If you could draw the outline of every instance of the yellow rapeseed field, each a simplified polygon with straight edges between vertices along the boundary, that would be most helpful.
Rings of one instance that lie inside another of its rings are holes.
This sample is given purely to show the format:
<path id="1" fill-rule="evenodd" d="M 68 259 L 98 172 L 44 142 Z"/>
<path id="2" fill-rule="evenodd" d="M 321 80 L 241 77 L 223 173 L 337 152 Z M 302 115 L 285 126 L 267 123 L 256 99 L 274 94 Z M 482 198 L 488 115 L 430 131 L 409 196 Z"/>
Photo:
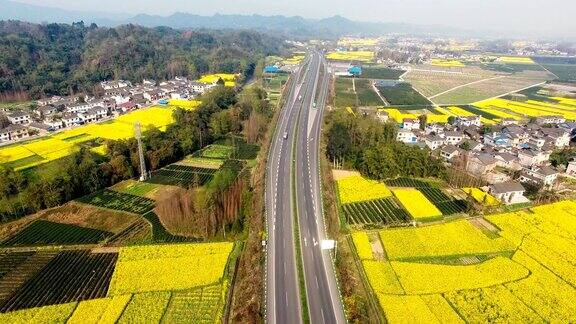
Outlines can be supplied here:
<path id="1" fill-rule="evenodd" d="M 458 60 L 440 59 L 432 59 L 431 61 L 431 65 L 435 66 L 446 67 L 465 67 L 465 64 Z"/>
<path id="2" fill-rule="evenodd" d="M 167 108 L 156 106 L 154 107 L 144 108 L 121 116 L 113 120 L 100 123 L 84 125 L 70 130 L 66 130 L 50 136 L 21 143 L 17 145 L 9 146 L 0 148 L 0 163 L 9 163 L 37 156 L 38 158 L 23 165 L 19 165 L 16 169 L 22 169 L 48 162 L 64 157 L 76 152 L 80 149 L 80 143 L 97 138 L 113 140 L 134 138 L 134 122 L 141 122 L 143 132 L 153 127 L 165 130 L 167 126 L 174 122 L 172 114 L 176 108 L 172 107 Z M 102 153 L 102 148 L 97 148 L 95 152 Z"/>
<path id="3" fill-rule="evenodd" d="M 498 253 L 508 251 L 514 251 L 515 246 L 507 240 L 503 238 L 497 238 L 493 239 L 488 237 L 480 230 L 472 225 L 466 220 L 459 220 L 448 223 L 414 228 L 404 228 L 392 229 L 380 231 L 380 236 L 383 242 L 387 254 L 390 260 L 407 261 L 415 259 L 441 257 L 459 255 L 472 255 Z"/>
<path id="4" fill-rule="evenodd" d="M 225 86 L 230 87 L 234 87 L 236 84 L 236 80 L 237 76 L 236 74 L 222 73 L 219 73 L 215 74 L 210 74 L 204 75 L 197 81 L 202 83 L 211 84 L 216 82 L 220 79 L 221 79 L 225 82 Z"/>
<path id="5" fill-rule="evenodd" d="M 499 231 L 489 236 L 465 220 L 417 228 L 389 229 L 380 232 L 386 254 L 391 261 L 377 261 L 364 254 L 362 262 L 365 273 L 389 323 L 411 323 L 420 322 L 433 323 L 492 322 L 525 323 L 541 322 L 566 323 L 576 320 L 576 264 L 576 202 L 568 200 L 532 208 L 528 211 L 521 211 L 485 216 Z M 358 247 L 363 239 L 358 235 L 354 242 Z"/>
<path id="6" fill-rule="evenodd" d="M 481 190 L 482 189 L 476 188 L 463 188 L 463 191 L 467 193 L 469 195 L 476 201 L 486 206 L 495 206 L 500 204 L 500 202 L 494 197 L 490 194 Z"/>
<path id="7" fill-rule="evenodd" d="M 363 232 L 358 232 L 351 235 L 357 252 L 360 259 L 373 259 L 373 257 L 372 248 L 367 234 Z"/>
<path id="8" fill-rule="evenodd" d="M 375 52 L 370 51 L 342 51 L 338 52 L 332 52 L 328 53 L 326 57 L 330 60 L 345 61 L 353 61 L 366 62 L 366 63 L 374 61 Z"/>
<path id="9" fill-rule="evenodd" d="M 514 281 L 527 277 L 529 274 L 529 270 L 507 258 L 501 257 L 496 257 L 480 264 L 472 265 L 452 265 L 419 263 L 399 262 L 393 261 L 391 264 L 402 286 L 407 294 L 423 294 L 442 293 L 456 290 L 481 288 Z"/>
<path id="10" fill-rule="evenodd" d="M 109 295 L 154 291 L 184 289 L 216 283 L 222 278 L 224 269 L 233 246 L 233 243 L 219 243 L 141 246 L 121 248 L 118 260 L 110 284 Z"/>
<path id="11" fill-rule="evenodd" d="M 401 189 L 396 189 L 392 190 L 393 194 L 400 202 L 412 217 L 416 220 L 423 220 L 434 219 L 443 215 L 438 208 L 432 203 L 419 191 L 415 189 L 411 188 L 403 188 Z"/>
<path id="12" fill-rule="evenodd" d="M 344 204 L 363 201 L 379 199 L 392 196 L 391 192 L 386 185 L 377 181 L 367 179 L 361 176 L 352 176 L 337 180 L 340 202 Z"/>
<path id="13" fill-rule="evenodd" d="M 506 56 L 502 56 L 497 59 L 498 62 L 516 64 L 535 64 L 535 62 L 529 57 L 522 57 Z"/>

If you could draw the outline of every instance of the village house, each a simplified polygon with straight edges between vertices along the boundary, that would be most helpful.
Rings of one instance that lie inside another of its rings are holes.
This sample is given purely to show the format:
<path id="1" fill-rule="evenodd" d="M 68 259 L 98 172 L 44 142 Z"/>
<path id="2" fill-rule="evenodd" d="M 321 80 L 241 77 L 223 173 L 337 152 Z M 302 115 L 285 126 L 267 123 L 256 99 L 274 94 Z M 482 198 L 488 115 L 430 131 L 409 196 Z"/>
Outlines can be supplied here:
<path id="1" fill-rule="evenodd" d="M 410 118 L 405 118 L 403 121 L 402 125 L 402 129 L 409 130 L 415 130 L 420 129 L 420 122 L 418 119 Z"/>
<path id="2" fill-rule="evenodd" d="M 471 173 L 478 176 L 483 176 L 488 173 L 494 170 L 497 165 L 497 161 L 494 157 L 489 154 L 483 153 L 478 154 L 474 154 L 469 157 L 466 166 L 466 170 Z"/>
<path id="3" fill-rule="evenodd" d="M 535 118 L 535 123 L 539 125 L 545 125 L 560 124 L 566 122 L 565 118 L 559 115 L 553 115 L 549 116 L 540 116 Z"/>
<path id="4" fill-rule="evenodd" d="M 425 132 L 427 135 L 434 134 L 438 135 L 444 133 L 444 126 L 440 125 L 442 124 L 435 123 L 431 123 L 433 124 L 427 124 L 425 128 Z"/>
<path id="5" fill-rule="evenodd" d="M 431 150 L 435 150 L 439 148 L 443 145 L 445 144 L 444 139 L 437 135 L 427 135 L 429 136 L 425 136 L 424 141 L 427 147 L 428 146 Z"/>
<path id="6" fill-rule="evenodd" d="M 130 82 L 129 81 L 121 80 L 114 80 L 112 81 L 105 81 L 101 82 L 101 87 L 105 90 L 110 90 L 127 88 L 132 86 Z"/>
<path id="7" fill-rule="evenodd" d="M 514 170 L 518 170 L 522 169 L 522 167 L 519 162 L 519 160 L 517 156 L 511 153 L 507 152 L 502 152 L 494 154 L 494 157 L 496 160 L 497 165 L 504 168 Z"/>
<path id="8" fill-rule="evenodd" d="M 440 156 L 446 160 L 450 161 L 460 155 L 460 151 L 456 146 L 452 145 L 447 145 L 440 150 Z"/>
<path id="9" fill-rule="evenodd" d="M 403 129 L 398 130 L 398 131 L 396 140 L 404 143 L 411 144 L 415 143 L 417 142 L 417 138 L 415 134 L 411 130 Z"/>
<path id="10" fill-rule="evenodd" d="M 79 125 L 82 123 L 82 118 L 76 113 L 65 113 L 62 118 L 62 122 L 63 122 L 65 127 L 71 127 Z"/>
<path id="11" fill-rule="evenodd" d="M 563 148 L 569 146 L 571 139 L 570 134 L 567 130 L 559 128 L 542 128 L 540 131 L 545 137 L 550 139 L 554 146 L 558 148 Z"/>
<path id="12" fill-rule="evenodd" d="M 475 126 L 480 127 L 481 125 L 481 117 L 476 115 L 472 116 L 461 116 L 455 117 L 453 122 L 452 124 L 456 126 L 466 127 Z"/>
<path id="13" fill-rule="evenodd" d="M 31 118 L 30 113 L 22 111 L 15 111 L 13 112 L 8 114 L 7 117 L 11 124 L 20 125 L 28 124 L 31 122 Z"/>
<path id="14" fill-rule="evenodd" d="M 489 193 L 500 201 L 505 204 L 513 204 L 529 202 L 529 200 L 524 196 L 525 190 L 523 186 L 519 182 L 511 181 L 506 182 L 493 184 L 489 186 Z"/>
<path id="15" fill-rule="evenodd" d="M 20 124 L 14 124 L 6 127 L 0 130 L 0 141 L 3 142 L 12 141 L 29 137 L 29 133 L 28 128 Z"/>
<path id="16" fill-rule="evenodd" d="M 57 108 L 56 108 L 52 106 L 41 106 L 35 110 L 36 115 L 39 117 L 46 118 L 44 117 L 50 116 L 58 112 Z"/>
<path id="17" fill-rule="evenodd" d="M 545 187 L 551 187 L 559 176 L 559 172 L 548 166 L 544 166 L 542 167 L 537 167 L 530 169 L 525 169 L 520 173 L 519 181 L 533 184 Z"/>
<path id="18" fill-rule="evenodd" d="M 533 149 L 523 149 L 518 151 L 518 156 L 520 165 L 524 167 L 531 167 L 535 165 L 539 165 L 549 160 L 550 154 L 549 152 L 541 151 Z"/>
<path id="19" fill-rule="evenodd" d="M 566 171 L 565 170 L 566 175 L 570 176 L 571 177 L 576 177 L 576 161 L 570 161 L 568 164 Z"/>
<path id="20" fill-rule="evenodd" d="M 464 134 L 460 132 L 456 131 L 448 131 L 444 133 L 444 137 L 446 144 L 454 145 L 458 145 L 459 144 L 463 141 L 464 137 Z"/>

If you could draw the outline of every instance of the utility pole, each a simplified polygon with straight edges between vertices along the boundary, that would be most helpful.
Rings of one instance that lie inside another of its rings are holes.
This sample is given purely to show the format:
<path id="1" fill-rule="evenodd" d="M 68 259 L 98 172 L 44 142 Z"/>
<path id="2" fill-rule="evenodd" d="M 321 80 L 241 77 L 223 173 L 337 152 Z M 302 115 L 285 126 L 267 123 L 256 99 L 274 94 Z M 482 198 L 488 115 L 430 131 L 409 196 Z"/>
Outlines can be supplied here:
<path id="1" fill-rule="evenodd" d="M 147 175 L 144 157 L 144 153 L 143 146 L 141 139 L 141 127 L 140 122 L 136 122 L 135 125 L 135 136 L 137 140 L 138 144 L 139 157 L 140 161 L 140 181 L 144 181 L 147 179 Z"/>

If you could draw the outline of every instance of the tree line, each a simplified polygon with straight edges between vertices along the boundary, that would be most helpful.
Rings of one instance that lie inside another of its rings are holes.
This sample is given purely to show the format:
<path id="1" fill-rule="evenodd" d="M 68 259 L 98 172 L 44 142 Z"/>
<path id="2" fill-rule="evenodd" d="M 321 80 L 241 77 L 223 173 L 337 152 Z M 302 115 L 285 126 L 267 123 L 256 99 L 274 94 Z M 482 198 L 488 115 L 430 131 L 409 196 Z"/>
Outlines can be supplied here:
<path id="1" fill-rule="evenodd" d="M 345 168 L 357 170 L 367 177 L 381 180 L 393 178 L 400 176 L 429 177 L 445 177 L 446 169 L 440 161 L 432 157 L 429 148 L 422 149 L 416 146 L 410 146 L 396 141 L 396 126 L 391 123 L 383 123 L 371 117 L 363 116 L 358 117 L 343 110 L 337 110 L 330 113 L 326 119 L 326 152 L 329 159 L 334 163 Z"/>
<path id="2" fill-rule="evenodd" d="M 140 163 L 136 139 L 108 141 L 106 156 L 97 155 L 84 147 L 77 153 L 57 161 L 57 172 L 43 172 L 43 166 L 27 171 L 16 171 L 6 166 L 0 166 L 0 219 L 4 222 L 9 221 L 45 208 L 54 207 L 73 199 L 95 192 L 124 180 L 139 176 L 139 167 Z M 193 111 L 178 109 L 174 112 L 175 122 L 169 126 L 165 133 L 153 128 L 147 131 L 142 139 L 145 150 L 145 162 L 149 170 L 153 171 L 176 161 L 230 134 L 242 135 L 255 142 L 261 138 L 272 115 L 272 110 L 267 103 L 265 90 L 253 88 L 238 93 L 233 89 L 220 86 L 202 97 L 202 104 Z M 217 180 L 220 185 L 213 193 L 221 193 L 228 189 L 221 184 L 233 185 L 233 181 L 228 182 Z M 222 215 L 227 213 L 224 205 Z"/>
<path id="3" fill-rule="evenodd" d="M 179 76 L 197 78 L 202 74 L 216 72 L 241 73 L 246 77 L 250 77 L 259 58 L 269 55 L 279 55 L 284 49 L 284 43 L 277 38 L 250 31 L 235 31 L 177 30 L 165 27 L 147 28 L 134 25 L 126 25 L 113 28 L 104 28 L 94 25 L 86 26 L 82 23 L 41 25 L 16 21 L 0 21 L 0 98 L 7 100 L 35 99 L 51 95 L 69 95 L 75 93 L 93 93 L 99 90 L 97 85 L 101 81 L 113 79 L 124 79 L 134 82 L 140 82 L 144 79 L 164 80 Z"/>

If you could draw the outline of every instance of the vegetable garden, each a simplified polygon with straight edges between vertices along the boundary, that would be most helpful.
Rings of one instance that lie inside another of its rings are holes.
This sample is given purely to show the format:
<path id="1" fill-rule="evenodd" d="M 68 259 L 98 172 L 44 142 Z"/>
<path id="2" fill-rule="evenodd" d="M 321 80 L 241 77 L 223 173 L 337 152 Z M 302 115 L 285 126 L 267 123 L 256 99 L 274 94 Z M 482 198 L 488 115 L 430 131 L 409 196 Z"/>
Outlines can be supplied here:
<path id="1" fill-rule="evenodd" d="M 87 251 L 67 251 L 60 253 L 48 263 L 45 267 L 22 286 L 7 300 L 1 305 L 0 310 L 4 312 L 15 310 L 69 302 L 97 298 L 106 296 L 107 290 L 117 257 L 116 253 L 91 253 Z"/>
<path id="2" fill-rule="evenodd" d="M 347 221 L 351 224 L 358 224 L 379 223 L 385 225 L 397 225 L 404 224 L 410 221 L 411 219 L 407 212 L 396 204 L 393 198 L 385 198 L 381 199 L 346 204 L 342 205 L 342 209 Z"/>
<path id="3" fill-rule="evenodd" d="M 174 164 L 153 172 L 151 178 L 146 182 L 157 184 L 181 186 L 186 188 L 192 185 L 196 185 L 201 186 L 212 180 L 213 176 L 217 169 L 196 167 L 183 165 Z"/>
<path id="4" fill-rule="evenodd" d="M 52 244 L 60 245 L 81 244 L 95 244 L 100 242 L 113 235 L 113 233 L 94 229 L 81 227 L 73 225 L 57 223 L 44 220 L 36 220 L 22 230 L 17 233 L 0 244 L 0 246 L 26 246 Z"/>
<path id="5" fill-rule="evenodd" d="M 99 207 L 123 211 L 138 214 L 142 214 L 152 209 L 155 203 L 154 200 L 147 198 L 106 189 L 90 195 L 85 196 L 77 200 L 77 201 Z"/>
<path id="6" fill-rule="evenodd" d="M 444 193 L 441 189 L 428 187 L 422 187 L 417 189 L 441 211 L 443 215 L 448 215 L 466 212 L 468 209 L 468 203 L 464 200 L 458 200 L 451 197 Z"/>

